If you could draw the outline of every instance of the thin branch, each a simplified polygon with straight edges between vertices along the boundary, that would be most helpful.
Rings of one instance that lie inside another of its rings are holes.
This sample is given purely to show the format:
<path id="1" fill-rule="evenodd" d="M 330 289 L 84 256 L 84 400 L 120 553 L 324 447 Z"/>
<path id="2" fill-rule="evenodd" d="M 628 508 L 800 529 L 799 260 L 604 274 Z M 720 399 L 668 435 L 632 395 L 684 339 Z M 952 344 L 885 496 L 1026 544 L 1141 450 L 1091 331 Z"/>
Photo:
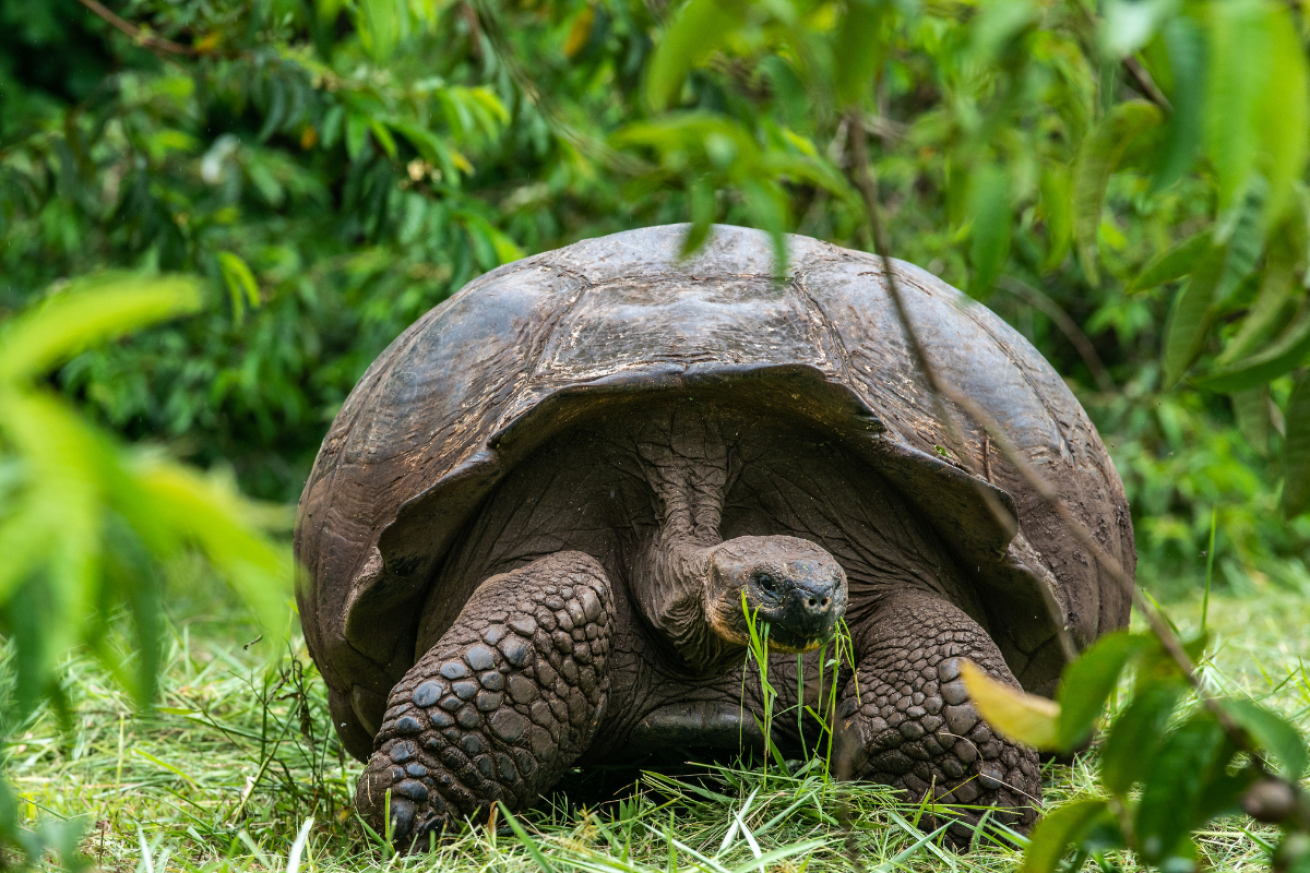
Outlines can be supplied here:
<path id="1" fill-rule="evenodd" d="M 120 17 L 96 0 L 78 0 L 81 4 L 93 13 L 130 38 L 137 44 L 153 51 L 188 56 L 200 54 L 196 49 L 148 33 L 138 26 Z"/>
<path id="2" fill-rule="evenodd" d="M 917 368 L 927 380 L 935 410 L 947 433 L 947 438 L 962 462 L 969 456 L 956 446 L 966 445 L 942 398 L 953 400 L 981 425 L 978 415 L 982 410 L 958 392 L 948 391 L 932 367 L 909 317 L 898 279 L 889 254 L 890 247 L 882 224 L 875 183 L 871 173 L 868 151 L 867 128 L 854 122 L 850 127 L 856 182 L 864 200 L 869 220 L 868 236 L 881 261 L 884 281 Z M 1066 657 L 1072 660 L 1077 650 L 1066 624 L 1066 618 L 1053 598 L 1048 597 L 1045 604 Z M 1005 526 L 1019 522 L 997 499 L 990 489 L 978 488 L 979 493 L 992 515 Z M 985 432 L 1009 455 L 1012 449 L 985 425 Z M 989 481 L 991 477 L 990 458 L 986 456 L 984 473 Z M 990 442 L 986 450 L 990 455 Z"/>
<path id="3" fill-rule="evenodd" d="M 1046 294 L 1022 281 L 1010 276 L 1002 276 L 998 283 L 1001 288 L 1024 299 L 1043 312 L 1070 341 L 1090 371 L 1100 391 L 1109 394 L 1115 391 L 1116 387 L 1098 353 L 1088 337 L 1062 307 Z"/>
<path id="4" fill-rule="evenodd" d="M 868 147 L 868 130 L 858 117 L 852 117 L 848 126 L 857 185 L 867 206 L 877 202 L 876 185 L 869 170 Z M 912 357 L 918 370 L 927 374 L 933 373 L 916 332 L 911 328 L 898 283 L 889 258 L 884 256 L 882 260 L 884 279 L 888 285 L 898 317 L 905 329 L 904 334 Z M 934 389 L 931 393 L 936 413 L 946 428 L 951 450 L 963 464 L 969 457 L 964 440 L 959 437 L 954 419 L 942 401 L 942 394 Z M 866 243 L 877 251 L 887 251 L 885 240 L 879 240 L 882 234 L 879 213 L 870 209 L 870 226 L 865 230 Z"/>
<path id="5" fill-rule="evenodd" d="M 1148 71 L 1138 62 L 1136 58 L 1131 55 L 1123 59 L 1122 65 L 1132 80 L 1138 91 L 1166 113 L 1172 113 L 1172 108 L 1170 102 L 1156 84 Z"/>

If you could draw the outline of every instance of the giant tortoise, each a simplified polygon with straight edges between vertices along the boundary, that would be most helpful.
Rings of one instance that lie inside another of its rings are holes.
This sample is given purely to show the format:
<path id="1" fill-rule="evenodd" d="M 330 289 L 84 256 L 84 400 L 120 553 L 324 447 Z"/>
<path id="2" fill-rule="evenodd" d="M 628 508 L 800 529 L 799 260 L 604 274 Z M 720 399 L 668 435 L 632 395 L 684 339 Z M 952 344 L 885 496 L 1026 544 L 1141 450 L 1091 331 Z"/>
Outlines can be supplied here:
<path id="1" fill-rule="evenodd" d="M 467 817 L 484 821 L 492 804 L 525 808 L 575 766 L 683 756 L 762 743 L 760 671 L 748 663 L 750 632 L 767 633 L 777 694 L 771 739 L 794 754 L 818 726 L 795 717 L 798 696 L 849 740 L 849 775 L 899 787 L 912 798 L 993 808 L 1019 828 L 1030 822 L 1041 790 L 1036 753 L 1008 742 L 980 720 L 958 675 L 965 657 L 1002 680 L 1048 696 L 1077 648 L 1127 622 L 1129 597 L 1090 557 L 981 427 L 952 404 L 936 402 L 907 345 L 880 259 L 795 235 L 787 239 L 788 267 L 779 277 L 768 235 L 720 225 L 696 257 L 680 260 L 685 225 L 616 233 L 508 264 L 475 280 L 406 330 L 365 373 L 330 427 L 300 502 L 295 542 L 303 573 L 297 596 L 308 646 L 327 683 L 334 725 L 348 752 L 368 762 L 355 801 L 367 820 L 408 847 Z M 910 319 L 938 376 L 980 405 L 1109 553 L 1131 570 L 1136 552 L 1123 487 L 1093 426 L 1061 379 L 1024 338 L 989 311 L 917 267 L 893 261 Z M 815 651 L 843 625 L 849 643 L 836 671 Z"/>

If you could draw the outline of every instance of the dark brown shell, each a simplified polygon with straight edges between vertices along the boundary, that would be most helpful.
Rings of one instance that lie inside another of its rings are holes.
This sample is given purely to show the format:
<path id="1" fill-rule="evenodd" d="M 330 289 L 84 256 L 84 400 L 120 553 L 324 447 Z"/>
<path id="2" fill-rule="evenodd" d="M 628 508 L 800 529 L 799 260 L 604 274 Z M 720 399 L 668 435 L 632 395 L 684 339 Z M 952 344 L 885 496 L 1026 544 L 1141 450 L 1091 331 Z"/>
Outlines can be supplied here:
<path id="1" fill-rule="evenodd" d="M 719 226 L 696 259 L 678 261 L 685 225 L 623 232 L 521 260 L 479 278 L 416 322 L 377 359 L 349 397 L 327 435 L 301 499 L 294 542 L 304 572 L 297 594 L 308 645 L 332 692 L 334 719 L 352 751 L 367 746 L 359 725 L 375 724 L 389 689 L 415 661 L 414 642 L 421 604 L 449 543 L 488 492 L 525 453 L 569 424 L 579 411 L 621 393 L 709 384 L 730 387 L 744 402 L 800 408 L 858 450 L 923 511 L 965 564 L 977 567 L 977 584 L 1008 663 L 1026 688 L 1049 693 L 1070 653 L 1057 632 L 1061 616 L 1079 645 L 1126 623 L 1130 599 L 1075 541 L 972 421 L 951 406 L 964 446 L 953 446 L 908 350 L 877 258 L 801 237 L 789 237 L 787 282 L 775 282 L 771 240 L 759 231 Z M 1108 551 L 1132 571 L 1135 563 L 1132 529 L 1122 484 L 1094 428 L 1065 384 L 1034 348 L 994 314 L 918 267 L 894 263 L 915 329 L 939 375 L 982 406 Z M 1018 517 L 1017 529 L 987 508 L 989 494 Z M 450 592 L 451 621 L 468 592 Z"/>

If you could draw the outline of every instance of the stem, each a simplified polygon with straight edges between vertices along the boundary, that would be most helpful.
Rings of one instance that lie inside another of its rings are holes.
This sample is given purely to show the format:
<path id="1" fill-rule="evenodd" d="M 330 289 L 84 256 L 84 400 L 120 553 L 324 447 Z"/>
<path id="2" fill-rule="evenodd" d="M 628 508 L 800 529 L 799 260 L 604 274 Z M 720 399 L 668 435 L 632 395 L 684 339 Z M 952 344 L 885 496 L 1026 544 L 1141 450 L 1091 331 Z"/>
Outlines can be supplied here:
<path id="1" fill-rule="evenodd" d="M 78 0 L 83 6 L 140 45 L 152 51 L 190 56 L 198 53 L 194 48 L 180 44 L 164 38 L 151 35 L 138 26 L 120 17 L 96 0 Z"/>
<path id="2" fill-rule="evenodd" d="M 885 283 L 916 364 L 941 410 L 943 397 L 960 407 L 987 432 L 1025 482 L 1048 504 L 1068 530 L 1131 599 L 1162 647 L 1178 667 L 1202 704 L 1237 748 L 1249 754 L 1255 767 L 1267 778 L 1279 779 L 1268 767 L 1247 734 L 1206 691 L 1191 659 L 1165 620 L 1137 588 L 1134 581 L 1073 514 L 1054 489 L 1015 448 L 997 422 L 970 398 L 939 379 L 923 351 L 907 312 L 889 253 L 890 247 L 881 223 L 879 206 L 868 162 L 867 135 L 861 125 L 852 124 L 856 179 L 867 210 L 875 253 L 881 260 Z M 951 428 L 951 421 L 943 417 L 944 423 Z"/>
<path id="3" fill-rule="evenodd" d="M 1208 604 L 1211 586 L 1214 558 L 1217 513 L 1217 509 L 1212 509 L 1212 517 L 1207 554 L 1207 564 L 1203 598 L 1201 622 L 1201 632 L 1204 636 L 1206 631 L 1208 615 Z"/>
<path id="4" fill-rule="evenodd" d="M 1112 394 L 1116 389 L 1115 385 L 1093 344 L 1077 324 L 1059 304 L 1046 294 L 1014 277 L 1002 276 L 997 283 L 1002 289 L 1023 298 L 1046 315 L 1073 345 L 1091 373 L 1099 389 L 1106 394 Z"/>

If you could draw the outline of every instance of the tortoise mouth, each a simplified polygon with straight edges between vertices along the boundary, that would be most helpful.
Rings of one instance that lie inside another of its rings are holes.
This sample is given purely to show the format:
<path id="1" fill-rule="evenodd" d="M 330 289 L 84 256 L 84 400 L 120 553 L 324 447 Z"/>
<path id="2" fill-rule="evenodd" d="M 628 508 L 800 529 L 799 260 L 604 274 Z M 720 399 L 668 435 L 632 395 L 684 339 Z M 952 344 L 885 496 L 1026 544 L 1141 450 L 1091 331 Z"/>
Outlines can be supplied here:
<path id="1" fill-rule="evenodd" d="M 739 605 L 735 612 L 725 616 L 723 610 L 717 609 L 707 617 L 710 626 L 717 636 L 730 644 L 748 647 L 752 645 L 751 624 L 755 625 L 755 636 L 762 643 L 767 640 L 769 650 L 776 653 L 801 654 L 817 650 L 833 638 L 839 616 L 834 615 L 831 620 L 816 628 L 794 628 L 778 616 L 767 614 L 762 610 L 752 610 L 748 618 Z"/>

